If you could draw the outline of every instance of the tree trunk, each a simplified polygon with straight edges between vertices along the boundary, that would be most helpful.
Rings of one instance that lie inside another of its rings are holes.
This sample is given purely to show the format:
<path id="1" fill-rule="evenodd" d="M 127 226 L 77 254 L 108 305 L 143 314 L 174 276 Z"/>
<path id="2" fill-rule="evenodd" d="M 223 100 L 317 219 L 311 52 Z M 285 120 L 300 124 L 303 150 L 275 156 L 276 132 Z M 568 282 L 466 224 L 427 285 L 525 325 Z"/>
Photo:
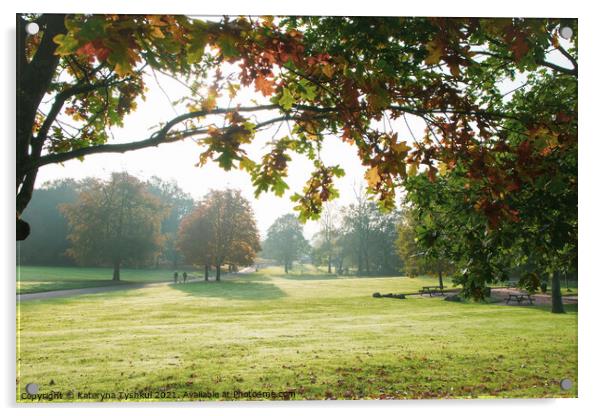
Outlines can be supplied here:
<path id="1" fill-rule="evenodd" d="M 561 284 L 559 274 L 556 270 L 552 275 L 552 313 L 565 313 L 562 301 L 561 290 Z"/>
<path id="2" fill-rule="evenodd" d="M 19 218 L 31 200 L 38 168 L 26 167 L 28 163 L 34 161 L 40 157 L 46 138 L 46 132 L 38 132 L 39 137 L 33 137 L 33 126 L 38 108 L 51 82 L 59 62 L 59 56 L 54 53 L 58 45 L 52 40 L 57 34 L 67 33 L 64 24 L 65 15 L 61 14 L 42 15 L 39 20 L 43 35 L 39 46 L 32 60 L 28 63 L 25 52 L 27 39 L 26 24 L 20 13 L 16 15 L 17 36 L 17 68 L 16 91 L 17 98 L 16 115 L 16 195 L 17 240 L 24 240 L 29 234 L 29 225 Z M 51 119 L 58 114 L 51 109 L 48 115 Z"/>
<path id="3" fill-rule="evenodd" d="M 120 281 L 120 264 L 121 260 L 119 259 L 115 259 L 113 265 L 113 276 L 112 280 L 115 281 Z"/>
<path id="4" fill-rule="evenodd" d="M 330 253 L 328 256 L 328 274 L 331 274 L 332 272 L 332 259 Z"/>
<path id="5" fill-rule="evenodd" d="M 443 285 L 442 272 L 440 269 L 438 272 L 438 276 L 440 289 L 443 289 Z"/>
<path id="6" fill-rule="evenodd" d="M 204 269 L 204 275 L 205 281 L 208 281 L 209 279 L 209 265 L 205 264 Z"/>
<path id="7" fill-rule="evenodd" d="M 288 273 L 288 263 L 286 260 L 284 263 L 284 267 L 285 273 Z"/>
<path id="8" fill-rule="evenodd" d="M 218 263 L 216 266 L 216 281 L 220 281 L 221 275 L 221 264 Z"/>

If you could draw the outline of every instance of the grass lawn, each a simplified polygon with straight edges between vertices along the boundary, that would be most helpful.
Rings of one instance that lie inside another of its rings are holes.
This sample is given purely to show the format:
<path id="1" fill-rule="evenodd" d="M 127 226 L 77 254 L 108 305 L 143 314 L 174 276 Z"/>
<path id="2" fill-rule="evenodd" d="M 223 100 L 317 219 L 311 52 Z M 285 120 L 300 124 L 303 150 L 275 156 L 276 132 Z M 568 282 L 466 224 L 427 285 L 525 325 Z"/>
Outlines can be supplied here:
<path id="1" fill-rule="evenodd" d="M 173 272 L 169 270 L 137 269 L 121 269 L 121 282 L 115 282 L 111 280 L 113 271 L 112 268 L 92 268 L 58 267 L 18 266 L 17 293 L 33 293 L 57 290 L 104 286 L 116 284 L 141 283 L 150 282 L 169 281 L 173 279 Z"/>
<path id="2" fill-rule="evenodd" d="M 546 308 L 447 302 L 439 298 L 378 299 L 371 296 L 373 292 L 412 292 L 425 285 L 436 284 L 436 279 L 387 277 L 339 278 L 308 269 L 298 269 L 288 275 L 274 268 L 247 275 L 226 276 L 222 282 L 180 284 L 74 297 L 21 302 L 18 312 L 17 401 L 28 402 L 21 396 L 27 383 L 39 383 L 41 393 L 56 391 L 64 393 L 75 392 L 75 400 L 101 400 L 94 394 L 107 393 L 105 400 L 120 400 L 119 392 L 136 393 L 145 400 L 192 400 L 209 393 L 213 396 L 202 400 L 236 398 L 236 391 L 265 395 L 288 395 L 293 399 L 445 398 L 452 397 L 576 397 L 577 374 L 577 312 L 575 306 L 568 306 L 569 314 L 553 315 Z M 569 391 L 560 390 L 559 379 L 570 378 L 575 386 Z"/>

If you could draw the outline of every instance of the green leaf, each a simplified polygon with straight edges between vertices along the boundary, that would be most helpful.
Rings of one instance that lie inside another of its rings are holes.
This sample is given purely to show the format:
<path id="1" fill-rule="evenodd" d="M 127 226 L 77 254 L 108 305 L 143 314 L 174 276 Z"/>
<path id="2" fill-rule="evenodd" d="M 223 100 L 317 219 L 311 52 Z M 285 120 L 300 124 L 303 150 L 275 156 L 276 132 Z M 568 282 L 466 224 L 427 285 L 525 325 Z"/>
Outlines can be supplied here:
<path id="1" fill-rule="evenodd" d="M 284 88 L 282 93 L 282 97 L 279 99 L 278 103 L 283 109 L 287 111 L 290 110 L 295 102 L 295 100 L 290 91 L 288 88 Z"/>

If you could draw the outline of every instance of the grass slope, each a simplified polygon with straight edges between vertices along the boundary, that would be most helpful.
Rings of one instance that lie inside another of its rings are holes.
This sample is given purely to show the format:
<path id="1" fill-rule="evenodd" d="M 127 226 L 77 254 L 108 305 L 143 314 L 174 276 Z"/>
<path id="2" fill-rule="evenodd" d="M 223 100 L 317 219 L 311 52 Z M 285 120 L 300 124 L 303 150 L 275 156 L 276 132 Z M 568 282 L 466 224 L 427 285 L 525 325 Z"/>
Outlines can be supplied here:
<path id="1" fill-rule="evenodd" d="M 426 278 L 335 278 L 305 269 L 285 276 L 276 268 L 259 273 L 228 277 L 221 283 L 194 283 L 21 303 L 18 312 L 17 400 L 27 402 L 21 395 L 27 382 L 39 383 L 41 393 L 52 391 L 83 393 L 79 400 L 101 400 L 93 394 L 108 393 L 106 400 L 120 400 L 119 392 L 135 393 L 145 400 L 191 400 L 208 393 L 217 395 L 209 400 L 235 398 L 236 391 L 257 392 L 261 395 L 299 399 L 324 399 L 486 397 L 576 397 L 576 388 L 563 392 L 557 383 L 565 377 L 577 381 L 577 310 L 559 316 L 537 307 L 510 307 L 499 304 L 452 303 L 436 298 L 372 299 L 372 292 L 409 292 L 437 280 Z"/>

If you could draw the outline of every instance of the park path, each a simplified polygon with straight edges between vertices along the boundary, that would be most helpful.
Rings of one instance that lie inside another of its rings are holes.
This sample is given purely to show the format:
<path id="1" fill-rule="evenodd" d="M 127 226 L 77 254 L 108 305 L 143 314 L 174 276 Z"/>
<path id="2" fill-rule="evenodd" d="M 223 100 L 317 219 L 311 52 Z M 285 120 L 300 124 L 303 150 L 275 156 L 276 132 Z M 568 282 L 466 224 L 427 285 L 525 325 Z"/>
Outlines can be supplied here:
<path id="1" fill-rule="evenodd" d="M 171 281 L 166 281 L 164 282 L 155 282 L 143 283 L 123 284 L 106 286 L 59 290 L 25 294 L 17 294 L 17 302 L 48 299 L 66 297 L 71 297 L 81 295 L 93 294 L 117 291 L 124 290 L 128 290 L 144 288 L 171 285 L 175 284 Z M 247 267 L 240 270 L 237 274 L 247 274 L 255 271 L 255 267 Z M 187 282 L 191 283 L 196 282 L 204 282 L 204 278 L 194 278 L 190 277 Z"/>

